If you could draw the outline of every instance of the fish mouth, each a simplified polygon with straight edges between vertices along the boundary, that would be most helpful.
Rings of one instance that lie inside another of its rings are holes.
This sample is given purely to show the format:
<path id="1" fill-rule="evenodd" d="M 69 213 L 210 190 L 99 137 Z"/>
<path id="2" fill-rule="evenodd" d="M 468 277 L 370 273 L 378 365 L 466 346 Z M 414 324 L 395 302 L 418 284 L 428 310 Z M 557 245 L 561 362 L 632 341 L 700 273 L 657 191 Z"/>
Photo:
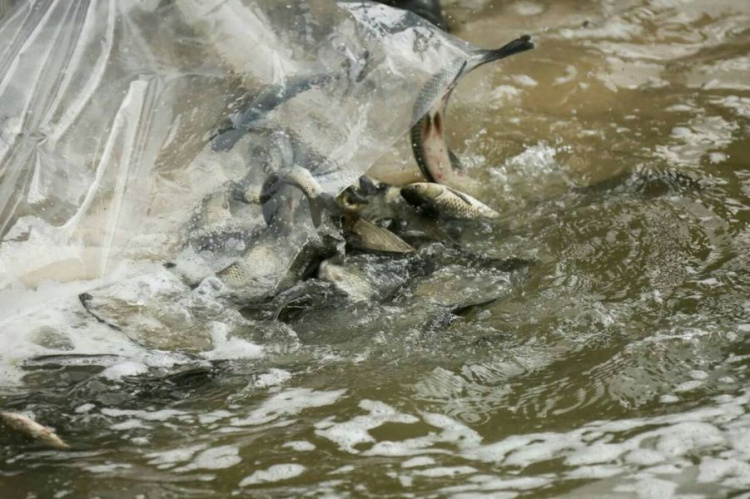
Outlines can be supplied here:
<path id="1" fill-rule="evenodd" d="M 409 204 L 417 208 L 422 207 L 425 203 L 424 199 L 418 194 L 415 190 L 407 188 L 401 188 L 400 193 L 403 199 Z"/>

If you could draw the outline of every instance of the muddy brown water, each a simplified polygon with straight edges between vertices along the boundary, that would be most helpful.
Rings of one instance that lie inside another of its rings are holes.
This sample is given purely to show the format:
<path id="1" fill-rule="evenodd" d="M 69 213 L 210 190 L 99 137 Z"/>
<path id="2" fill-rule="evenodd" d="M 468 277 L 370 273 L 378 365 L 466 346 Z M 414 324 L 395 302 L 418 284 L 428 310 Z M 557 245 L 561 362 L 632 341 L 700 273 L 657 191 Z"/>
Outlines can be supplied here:
<path id="1" fill-rule="evenodd" d="M 39 421 L 54 427 L 73 449 L 66 452 L 48 450 L 8 433 L 0 433 L 0 497 L 169 497 L 286 496 L 553 497 L 742 497 L 750 487 L 750 394 L 746 378 L 750 364 L 750 162 L 750 3 L 742 0 L 565 1 L 473 2 L 448 2 L 446 12 L 455 34 L 482 46 L 496 46 L 521 33 L 533 34 L 538 49 L 473 73 L 457 88 L 447 121 L 452 143 L 482 187 L 475 195 L 507 214 L 500 226 L 464 232 L 465 246 L 496 256 L 520 256 L 539 260 L 529 280 L 506 299 L 434 331 L 388 329 L 398 320 L 377 322 L 371 335 L 333 344 L 318 340 L 256 360 L 235 361 L 108 381 L 95 366 L 30 369 L 22 386 L 0 395 L 5 410 L 32 411 Z M 343 338 L 350 318 L 340 314 L 331 317 L 332 337 Z M 405 141 L 388 161 L 413 168 Z M 668 180 L 687 175 L 699 184 Z"/>

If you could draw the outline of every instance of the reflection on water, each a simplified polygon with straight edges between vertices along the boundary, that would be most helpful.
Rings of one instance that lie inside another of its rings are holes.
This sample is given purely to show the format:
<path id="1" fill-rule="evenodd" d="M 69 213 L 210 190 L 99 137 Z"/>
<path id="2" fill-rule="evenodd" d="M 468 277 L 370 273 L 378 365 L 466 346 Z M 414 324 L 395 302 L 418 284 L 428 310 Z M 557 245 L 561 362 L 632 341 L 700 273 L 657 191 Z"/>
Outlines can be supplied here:
<path id="1" fill-rule="evenodd" d="M 511 497 L 531 495 L 609 497 L 714 497 L 750 489 L 750 394 L 747 390 L 750 320 L 750 193 L 748 167 L 750 114 L 750 4 L 741 0 L 706 1 L 448 2 L 448 17 L 457 35 L 483 46 L 494 46 L 523 32 L 534 33 L 539 49 L 468 76 L 459 86 L 448 117 L 452 143 L 484 187 L 475 195 L 508 214 L 500 228 L 463 234 L 464 245 L 497 257 L 521 256 L 538 260 L 531 276 L 516 293 L 432 330 L 400 320 L 374 321 L 375 329 L 346 343 L 347 323 L 339 316 L 329 332 L 317 325 L 316 339 L 284 330 L 262 338 L 268 345 L 260 359 L 212 362 L 190 357 L 175 368 L 173 360 L 156 355 L 135 357 L 125 341 L 110 362 L 49 363 L 25 366 L 25 387 L 9 388 L 2 398 L 4 410 L 26 411 L 55 428 L 74 448 L 71 452 L 46 451 L 10 434 L 0 433 L 0 496 L 17 498 L 35 490 L 40 497 L 142 495 L 154 497 L 240 493 L 275 495 L 362 495 L 380 493 L 468 497 L 474 494 Z M 61 346 L 71 339 L 51 327 L 38 331 L 39 342 Z M 92 345 L 107 333 L 105 328 L 91 334 Z M 399 161 L 411 161 L 403 143 Z"/>

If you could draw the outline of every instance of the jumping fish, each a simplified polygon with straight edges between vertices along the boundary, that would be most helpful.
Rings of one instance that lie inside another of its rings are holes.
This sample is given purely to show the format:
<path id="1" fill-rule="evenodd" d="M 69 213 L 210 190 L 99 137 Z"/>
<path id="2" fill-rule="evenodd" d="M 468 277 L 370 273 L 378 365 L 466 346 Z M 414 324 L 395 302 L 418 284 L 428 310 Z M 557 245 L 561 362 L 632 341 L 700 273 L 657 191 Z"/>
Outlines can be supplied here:
<path id="1" fill-rule="evenodd" d="M 481 65 L 532 49 L 534 45 L 530 40 L 530 36 L 525 35 L 495 50 L 477 50 L 472 53 L 469 59 L 455 64 L 431 78 L 423 87 L 413 109 L 413 120 L 415 124 L 411 129 L 410 138 L 415 159 L 424 177 L 430 182 L 443 183 L 451 183 L 455 175 L 462 176 L 463 170 L 460 160 L 449 148 L 445 140 L 445 132 L 444 123 L 448 101 L 460 78 Z"/>
<path id="2" fill-rule="evenodd" d="M 496 219 L 500 217 L 499 213 L 471 196 L 446 186 L 434 183 L 421 182 L 408 185 L 401 188 L 401 195 L 409 204 L 421 210 L 426 214 L 448 219 L 474 220 L 483 219 Z"/>

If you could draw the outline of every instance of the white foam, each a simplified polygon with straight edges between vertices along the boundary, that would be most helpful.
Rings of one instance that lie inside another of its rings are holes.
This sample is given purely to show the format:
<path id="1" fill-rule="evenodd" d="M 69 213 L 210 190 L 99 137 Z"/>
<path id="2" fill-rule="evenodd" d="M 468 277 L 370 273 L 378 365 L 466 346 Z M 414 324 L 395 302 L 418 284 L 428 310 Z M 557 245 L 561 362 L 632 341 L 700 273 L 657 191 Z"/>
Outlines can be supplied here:
<path id="1" fill-rule="evenodd" d="M 264 470 L 257 471 L 242 480 L 239 485 L 241 487 L 263 483 L 280 481 L 294 478 L 302 474 L 306 470 L 305 466 L 298 464 L 291 463 L 289 464 L 282 464 L 274 465 Z"/>
<path id="2" fill-rule="evenodd" d="M 212 412 L 203 413 L 198 415 L 199 422 L 202 424 L 208 425 L 216 422 L 220 420 L 228 418 L 233 416 L 233 413 L 225 410 L 210 411 Z"/>
<path id="3" fill-rule="evenodd" d="M 259 375 L 254 384 L 255 388 L 266 388 L 274 386 L 278 386 L 286 382 L 292 378 L 292 374 L 290 372 L 280 369 L 272 368 L 266 373 Z"/>
<path id="4" fill-rule="evenodd" d="M 284 417 L 296 415 L 308 408 L 322 407 L 333 404 L 343 396 L 346 390 L 318 391 L 306 388 L 296 388 L 283 391 L 266 399 L 259 408 L 253 411 L 248 417 L 232 419 L 230 423 L 234 426 L 251 426 L 265 424 Z"/>
<path id="5" fill-rule="evenodd" d="M 212 447 L 202 451 L 193 458 L 191 462 L 179 468 L 175 469 L 176 472 L 184 472 L 199 469 L 225 469 L 239 464 L 242 460 L 239 455 L 239 450 L 236 446 L 228 445 Z"/>
<path id="6" fill-rule="evenodd" d="M 99 374 L 102 377 L 111 380 L 119 380 L 127 376 L 136 376 L 141 374 L 145 374 L 148 370 L 148 366 L 143 363 L 135 361 L 128 361 L 116 364 L 107 368 Z"/>
<path id="7" fill-rule="evenodd" d="M 456 466 L 452 467 L 436 467 L 413 471 L 413 475 L 433 478 L 451 476 L 463 475 L 477 472 L 476 468 L 469 466 Z"/>
<path id="8" fill-rule="evenodd" d="M 282 445 L 282 447 L 289 448 L 296 451 L 301 452 L 316 450 L 316 446 L 310 442 L 306 441 L 290 441 Z"/>
<path id="9" fill-rule="evenodd" d="M 433 458 L 426 456 L 419 456 L 402 462 L 400 467 L 407 468 L 429 466 L 434 464 L 437 462 Z"/>
<path id="10" fill-rule="evenodd" d="M 188 461 L 198 452 L 206 448 L 208 444 L 200 444 L 192 446 L 164 451 L 150 453 L 145 456 L 150 458 L 149 464 L 157 466 L 158 469 L 165 469 L 170 468 L 180 463 Z"/>
<path id="11" fill-rule="evenodd" d="M 337 443 L 341 450 L 356 454 L 361 452 L 354 448 L 358 445 L 375 442 L 374 438 L 367 432 L 388 422 L 410 424 L 418 422 L 418 418 L 398 412 L 392 407 L 379 401 L 362 400 L 358 406 L 363 409 L 369 411 L 368 415 L 357 416 L 349 421 L 338 423 L 334 423 L 330 421 L 321 422 L 316 424 L 316 434 Z M 398 445 L 388 441 L 387 445 Z"/>
<path id="12" fill-rule="evenodd" d="M 243 359 L 254 359 L 263 357 L 264 353 L 263 347 L 246 340 L 235 337 L 228 338 L 229 330 L 229 326 L 223 322 L 210 322 L 210 332 L 214 347 L 213 350 L 206 352 L 202 355 L 207 359 L 212 360 Z"/>

